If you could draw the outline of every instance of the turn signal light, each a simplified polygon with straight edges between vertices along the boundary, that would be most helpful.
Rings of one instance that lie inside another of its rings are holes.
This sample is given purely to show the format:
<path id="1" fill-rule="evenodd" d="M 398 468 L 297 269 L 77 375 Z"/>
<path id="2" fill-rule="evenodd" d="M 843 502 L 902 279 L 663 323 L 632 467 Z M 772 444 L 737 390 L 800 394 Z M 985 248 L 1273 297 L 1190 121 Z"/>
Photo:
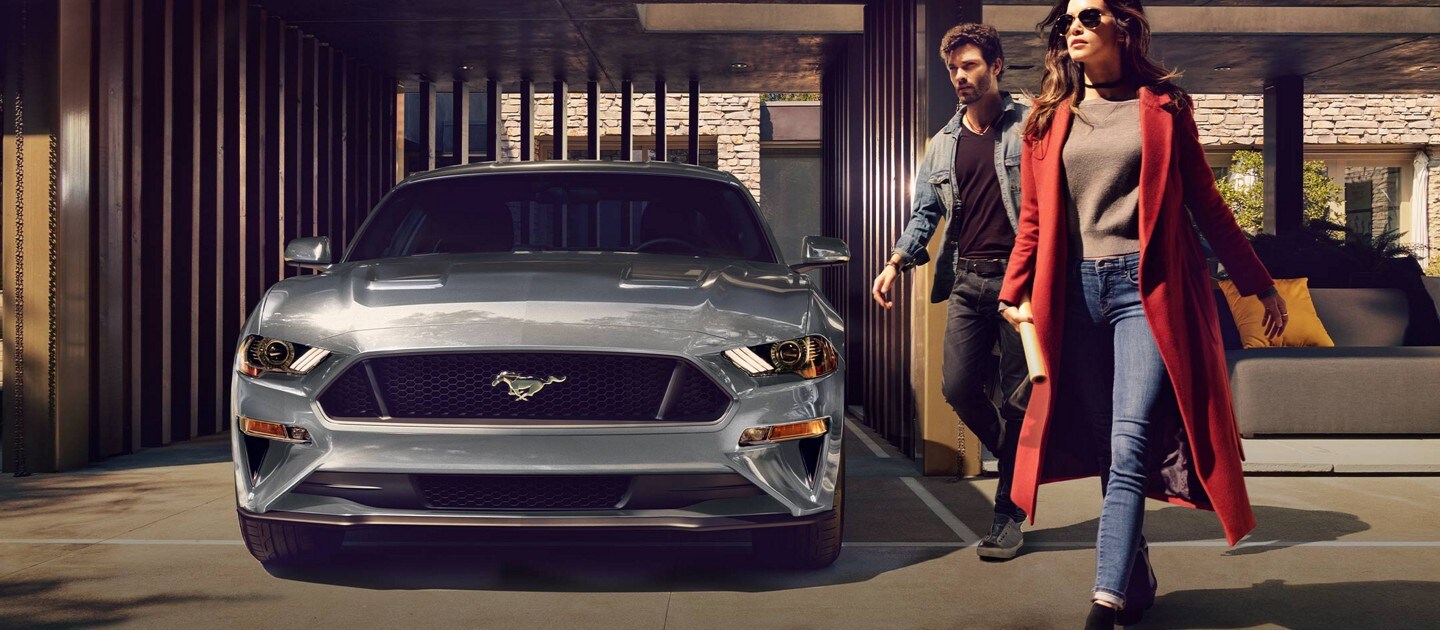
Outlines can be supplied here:
<path id="1" fill-rule="evenodd" d="M 829 419 L 823 418 L 806 421 L 761 427 L 753 427 L 745 430 L 742 434 L 739 442 L 741 446 L 751 446 L 821 436 L 828 432 Z"/>
<path id="2" fill-rule="evenodd" d="M 241 433 L 255 437 L 268 439 L 291 443 L 310 443 L 311 439 L 306 429 L 298 427 L 244 417 L 239 417 Z"/>

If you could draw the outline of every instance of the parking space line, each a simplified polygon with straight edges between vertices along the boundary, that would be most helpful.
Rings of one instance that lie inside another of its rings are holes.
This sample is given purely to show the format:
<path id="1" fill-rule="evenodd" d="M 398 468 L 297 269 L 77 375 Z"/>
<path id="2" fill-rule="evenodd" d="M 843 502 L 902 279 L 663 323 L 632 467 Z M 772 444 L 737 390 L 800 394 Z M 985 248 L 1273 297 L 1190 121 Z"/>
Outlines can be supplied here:
<path id="1" fill-rule="evenodd" d="M 855 434 L 858 439 L 878 458 L 888 458 L 891 456 L 883 450 L 873 439 L 869 437 L 859 425 L 847 417 L 844 422 L 851 433 Z"/>
<path id="2" fill-rule="evenodd" d="M 931 493 L 926 489 L 913 477 L 902 477 L 901 481 L 946 525 L 966 544 L 972 544 L 979 541 L 979 537 L 961 521 Z"/>
<path id="3" fill-rule="evenodd" d="M 695 547 L 748 547 L 751 543 L 738 541 L 716 542 L 630 542 L 596 543 L 566 541 L 544 542 L 463 542 L 358 541 L 345 543 L 349 546 L 372 547 L 514 547 L 518 548 L 581 547 L 599 548 L 610 547 L 655 547 L 672 548 Z M 150 539 L 0 539 L 0 544 L 27 545 L 187 545 L 242 546 L 244 542 L 237 540 L 174 539 L 170 540 Z M 1440 541 L 1276 541 L 1240 542 L 1235 548 L 1256 547 L 1363 548 L 1440 548 Z M 892 542 L 858 541 L 841 543 L 845 548 L 964 548 L 974 544 L 973 531 L 969 541 Z M 1149 542 L 1150 547 L 1228 548 L 1224 540 Z M 1025 543 L 1025 547 L 1065 549 L 1085 549 L 1095 547 L 1093 542 L 1034 541 Z"/>

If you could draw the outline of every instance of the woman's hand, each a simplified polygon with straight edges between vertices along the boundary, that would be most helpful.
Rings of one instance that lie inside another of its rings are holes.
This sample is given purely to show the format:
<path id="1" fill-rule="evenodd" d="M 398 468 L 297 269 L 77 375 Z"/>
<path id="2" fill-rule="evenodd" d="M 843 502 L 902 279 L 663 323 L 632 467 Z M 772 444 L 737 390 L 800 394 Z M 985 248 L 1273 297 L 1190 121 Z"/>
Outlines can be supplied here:
<path id="1" fill-rule="evenodd" d="M 1267 336 L 1271 339 L 1276 339 L 1282 334 L 1288 322 L 1288 313 L 1284 299 L 1277 293 L 1273 293 L 1260 299 L 1265 309 L 1265 314 L 1262 321 Z"/>

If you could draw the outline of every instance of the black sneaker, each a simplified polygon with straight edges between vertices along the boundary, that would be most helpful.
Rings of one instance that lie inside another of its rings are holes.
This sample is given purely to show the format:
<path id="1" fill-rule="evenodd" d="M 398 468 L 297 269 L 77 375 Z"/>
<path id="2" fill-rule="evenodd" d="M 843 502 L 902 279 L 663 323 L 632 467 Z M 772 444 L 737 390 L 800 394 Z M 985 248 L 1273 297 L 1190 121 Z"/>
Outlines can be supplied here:
<path id="1" fill-rule="evenodd" d="M 1021 523 L 1006 516 L 996 515 L 990 531 L 980 542 L 977 548 L 977 554 L 982 558 L 988 559 L 1007 560 L 1015 557 L 1023 544 L 1023 535 L 1021 529 Z"/>

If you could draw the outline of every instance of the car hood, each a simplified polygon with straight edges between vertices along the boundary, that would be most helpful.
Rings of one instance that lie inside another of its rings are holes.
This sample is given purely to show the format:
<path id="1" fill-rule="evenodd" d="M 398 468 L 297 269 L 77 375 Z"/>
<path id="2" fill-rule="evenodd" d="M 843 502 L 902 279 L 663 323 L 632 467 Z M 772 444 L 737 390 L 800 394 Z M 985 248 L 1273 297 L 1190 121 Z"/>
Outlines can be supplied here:
<path id="1" fill-rule="evenodd" d="M 640 254 L 589 254 L 517 253 L 494 255 L 440 255 L 342 264 L 323 274 L 289 278 L 271 288 L 259 310 L 260 333 L 302 343 L 326 342 L 326 347 L 359 351 L 434 345 L 479 346 L 596 345 L 668 350 L 731 347 L 800 336 L 815 329 L 811 319 L 820 315 L 810 280 L 779 265 Z"/>

